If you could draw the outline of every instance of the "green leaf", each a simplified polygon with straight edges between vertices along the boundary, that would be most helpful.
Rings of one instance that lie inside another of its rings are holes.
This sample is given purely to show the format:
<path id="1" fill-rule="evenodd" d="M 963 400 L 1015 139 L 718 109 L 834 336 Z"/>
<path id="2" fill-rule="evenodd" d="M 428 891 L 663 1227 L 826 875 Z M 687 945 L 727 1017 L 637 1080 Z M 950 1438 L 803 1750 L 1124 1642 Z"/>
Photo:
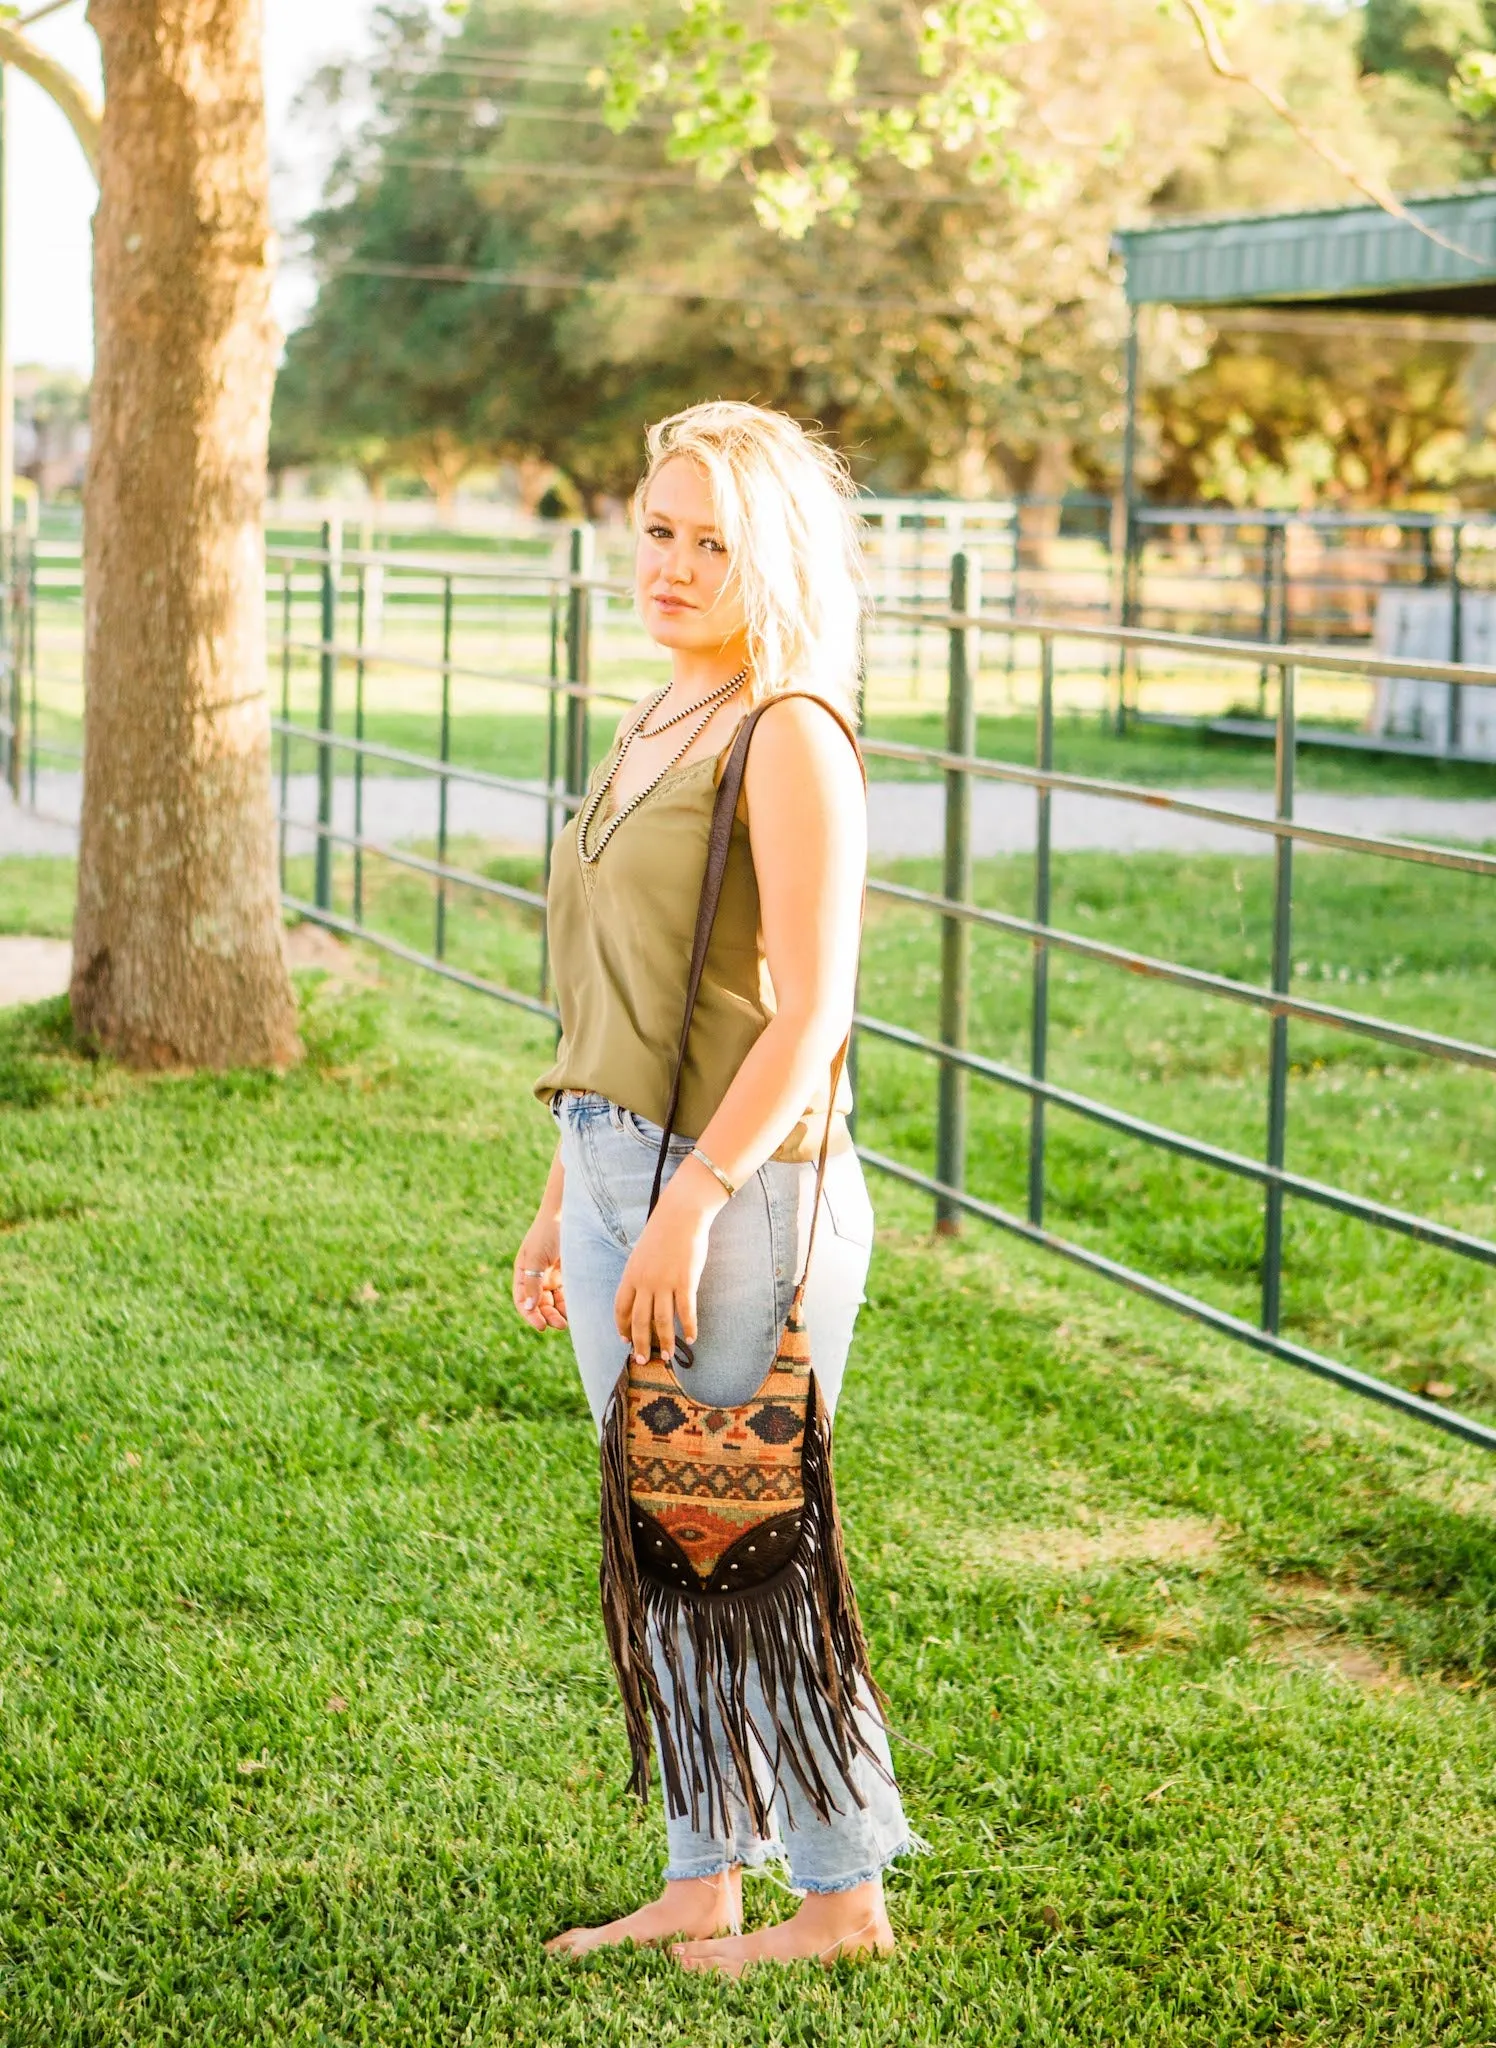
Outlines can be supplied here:
<path id="1" fill-rule="evenodd" d="M 1469 52 L 1460 60 L 1449 86 L 1450 97 L 1458 110 L 1471 119 L 1485 119 L 1496 113 L 1496 51 Z"/>

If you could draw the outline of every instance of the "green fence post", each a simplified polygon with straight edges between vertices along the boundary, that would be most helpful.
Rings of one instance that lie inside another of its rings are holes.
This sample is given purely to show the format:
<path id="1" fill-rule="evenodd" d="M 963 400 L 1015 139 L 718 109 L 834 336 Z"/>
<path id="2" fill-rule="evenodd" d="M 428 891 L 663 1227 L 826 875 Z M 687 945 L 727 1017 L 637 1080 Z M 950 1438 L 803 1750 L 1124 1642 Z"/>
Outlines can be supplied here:
<path id="1" fill-rule="evenodd" d="M 1032 982 L 1030 1075 L 1040 1083 L 1046 1077 L 1048 1013 L 1048 941 L 1041 936 L 1034 939 Z M 1051 907 L 1051 790 L 1043 785 L 1037 791 L 1036 824 L 1034 923 L 1043 929 L 1049 926 Z M 1035 1226 L 1042 1225 L 1044 1216 L 1045 1142 L 1045 1100 L 1037 1091 L 1030 1095 L 1030 1133 L 1028 1191 L 1028 1218 Z M 1053 766 L 1054 643 L 1048 633 L 1041 638 L 1041 678 L 1037 719 L 1036 766 L 1047 774 Z"/>
<path id="2" fill-rule="evenodd" d="M 1136 627 L 1141 621 L 1144 535 L 1138 509 L 1129 497 L 1125 507 L 1123 547 L 1121 625 L 1125 628 Z M 1139 654 L 1130 644 L 1124 644 L 1119 651 L 1115 731 L 1120 738 L 1127 733 L 1130 700 L 1136 701 L 1139 689 Z"/>
<path id="3" fill-rule="evenodd" d="M 365 637 L 367 618 L 367 564 L 360 563 L 357 571 L 355 636 L 358 649 L 355 670 L 355 739 L 359 746 L 353 757 L 354 782 L 353 915 L 355 922 L 363 922 L 363 800 L 364 756 L 361 748 L 365 737 L 365 682 L 366 672 Z"/>
<path id="4" fill-rule="evenodd" d="M 33 548 L 28 554 L 24 582 L 26 592 L 24 630 L 27 672 L 26 693 L 28 701 L 23 716 L 27 745 L 28 800 L 33 810 L 37 802 L 39 735 L 39 671 L 37 617 L 38 603 L 37 562 Z"/>
<path id="5" fill-rule="evenodd" d="M 1292 899 L 1293 841 L 1282 834 L 1274 842 L 1274 912 L 1271 983 L 1274 993 L 1289 993 L 1292 971 Z M 1268 1110 L 1266 1164 L 1281 1171 L 1285 1164 L 1289 1062 L 1288 1017 L 1280 1012 L 1273 1015 L 1270 1028 Z M 1293 817 L 1296 737 L 1295 669 L 1285 662 L 1279 670 L 1279 698 L 1275 754 L 1275 816 L 1285 822 Z M 1283 1190 L 1280 1183 L 1269 1182 L 1266 1189 L 1262 1283 L 1262 1329 L 1275 1336 L 1280 1324 L 1283 1233 Z"/>
<path id="6" fill-rule="evenodd" d="M 0 626 L 0 643 L 4 652 L 7 682 L 6 697 L 6 779 L 15 800 L 19 802 L 21 790 L 22 657 L 25 643 L 19 596 L 22 586 L 19 542 L 13 539 L 10 551 L 4 563 L 3 583 L 0 587 L 0 601 L 4 605 L 3 622 Z"/>
<path id="7" fill-rule="evenodd" d="M 1271 515 L 1264 515 L 1261 604 L 1258 636 L 1265 644 L 1276 640 L 1281 644 L 1287 637 L 1282 625 L 1286 614 L 1286 587 L 1284 578 L 1286 533 L 1283 526 L 1272 521 Z M 1265 718 L 1269 668 L 1265 665 L 1259 668 L 1258 697 L 1258 715 Z"/>
<path id="8" fill-rule="evenodd" d="M 287 730 L 291 717 L 292 565 L 287 561 L 282 573 L 281 632 L 281 695 L 279 857 L 280 884 L 283 893 L 286 889 L 288 808 L 291 736 Z"/>
<path id="9" fill-rule="evenodd" d="M 451 724 L 451 666 L 453 610 L 453 579 L 449 573 L 443 583 L 440 733 L 439 742 L 439 772 L 437 864 L 444 869 L 447 859 L 450 784 L 446 770 L 450 762 Z M 440 961 L 445 958 L 447 886 L 446 875 L 437 876 L 436 897 L 435 957 Z"/>
<path id="10" fill-rule="evenodd" d="M 318 796 L 314 899 L 316 908 L 328 910 L 332 907 L 332 839 L 334 792 L 334 763 L 330 736 L 334 730 L 336 669 L 335 645 L 337 624 L 337 577 L 333 550 L 334 530 L 331 520 L 322 523 L 322 543 L 320 679 L 318 719 Z"/>
<path id="11" fill-rule="evenodd" d="M 1462 524 L 1457 516 L 1451 526 L 1450 577 L 1451 600 L 1450 659 L 1455 664 L 1463 661 L 1463 596 L 1461 572 Z M 1460 752 L 1462 737 L 1462 687 L 1451 682 L 1448 687 L 1446 749 L 1451 755 Z"/>
<path id="12" fill-rule="evenodd" d="M 946 914 L 941 923 L 940 1039 L 955 1052 L 966 1049 L 969 1017 L 970 926 L 963 917 Z M 943 1058 L 939 1074 L 936 1179 L 950 1189 L 965 1190 L 968 1072 L 961 1063 Z M 975 674 L 979 658 L 974 631 L 953 623 L 948 634 L 947 752 L 965 757 L 976 751 Z M 964 768 L 948 768 L 945 775 L 945 812 L 943 894 L 948 901 L 965 904 L 971 897 L 970 777 Z M 981 605 L 979 561 L 960 550 L 951 556 L 949 601 L 952 615 L 975 614 Z M 935 1228 L 940 1235 L 959 1235 L 962 1213 L 959 1205 L 937 1194 Z"/>
<path id="13" fill-rule="evenodd" d="M 592 577 L 595 555 L 595 534 L 591 525 L 579 524 L 571 530 L 566 640 L 567 681 L 572 687 L 567 697 L 564 770 L 566 794 L 578 800 L 585 792 L 590 771 L 588 701 L 584 693 L 590 680 L 592 591 L 587 580 Z"/>
<path id="14" fill-rule="evenodd" d="M 560 733 L 558 720 L 560 665 L 560 593 L 553 583 L 549 595 L 549 659 L 548 663 L 546 789 L 544 852 L 542 887 L 548 882 L 556 834 L 557 780 L 560 761 Z M 548 999 L 550 966 L 547 921 L 543 912 L 540 917 L 539 964 L 537 994 L 542 1003 Z"/>

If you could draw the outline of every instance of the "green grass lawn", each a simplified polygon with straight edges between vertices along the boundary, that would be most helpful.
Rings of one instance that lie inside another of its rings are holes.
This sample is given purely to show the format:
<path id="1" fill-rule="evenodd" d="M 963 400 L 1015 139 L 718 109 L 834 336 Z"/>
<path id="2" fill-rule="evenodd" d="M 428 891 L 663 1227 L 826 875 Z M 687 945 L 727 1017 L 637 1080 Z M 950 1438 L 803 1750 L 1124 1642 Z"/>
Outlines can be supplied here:
<path id="1" fill-rule="evenodd" d="M 655 1883 L 660 1832 L 624 1794 L 625 1746 L 596 1614 L 595 1447 L 564 1340 L 535 1338 L 506 1309 L 506 1268 L 543 1176 L 551 1129 L 527 1094 L 549 1034 L 451 987 L 395 971 L 379 988 L 301 980 L 308 1059 L 294 1074 L 135 1078 L 72 1053 L 62 1004 L 0 1015 L 0 2038 L 8 2043 L 715 2044 L 938 2043 L 1489 2043 L 1496 2035 L 1491 1899 L 1496 1878 L 1496 1470 L 1487 1456 L 1242 1351 L 986 1232 L 933 1243 L 923 1202 L 878 1181 L 879 1243 L 838 1435 L 847 1529 L 913 1822 L 934 1848 L 891 1884 L 901 1952 L 890 1964 L 762 1975 L 737 1988 L 683 1977 L 652 1953 L 553 1964 L 539 1940 L 575 1918 L 618 1912 Z M 1231 1045 L 1155 1023 L 1149 1066 L 1119 1022 L 1141 1088 L 1177 1088 L 1182 1112 L 1232 1103 Z M 66 923 L 66 865 L 0 866 L 0 929 Z M 1381 907 L 1416 996 L 1450 971 L 1438 929 L 1416 902 Z M 1144 1178 L 1128 1196 L 1186 1259 L 1214 1227 Z M 912 1108 L 864 1061 L 869 1136 L 889 1145 Z M 873 926 L 917 1004 L 921 966 L 892 920 Z M 1239 932 L 1197 918 L 1196 943 L 1253 944 L 1255 898 Z M 1426 1072 L 1378 1060 L 1371 1106 Z M 1396 1297 L 1421 1331 L 1445 1314 L 1437 1295 Z M 1445 1148 L 1420 1126 L 1398 1130 L 1393 1156 Z M 974 1149 L 994 1185 L 1010 1165 L 997 1134 Z M 773 1888 L 749 1890 L 755 1916 L 788 1907 Z M 490 915 L 489 959 L 520 941 Z M 1115 910 L 1085 878 L 1098 924 Z"/>

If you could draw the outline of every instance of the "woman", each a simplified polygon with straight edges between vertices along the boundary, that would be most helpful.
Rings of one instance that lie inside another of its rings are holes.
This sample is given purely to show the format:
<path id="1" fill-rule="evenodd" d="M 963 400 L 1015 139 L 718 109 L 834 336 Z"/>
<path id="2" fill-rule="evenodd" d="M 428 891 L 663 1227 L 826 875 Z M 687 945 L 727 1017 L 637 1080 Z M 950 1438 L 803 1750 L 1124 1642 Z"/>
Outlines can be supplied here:
<path id="1" fill-rule="evenodd" d="M 846 1125 L 846 1082 L 829 1103 L 831 1063 L 851 1020 L 866 852 L 866 797 L 849 722 L 854 701 L 860 567 L 850 482 L 837 459 L 783 414 L 719 401 L 693 407 L 650 430 L 648 468 L 635 499 L 637 607 L 652 638 L 671 653 L 671 680 L 624 717 L 577 818 L 555 847 L 548 899 L 551 956 L 563 1026 L 556 1061 L 535 1085 L 560 1124 L 560 1142 L 538 1213 L 514 1260 L 513 1302 L 533 1329 L 569 1328 L 594 1419 L 600 1426 L 626 1354 L 673 1358 L 678 1332 L 695 1351 L 688 1391 L 700 1402 L 740 1404 L 762 1383 L 799 1273 L 825 1120 L 831 1149 L 804 1307 L 817 1381 L 829 1407 L 838 1392 L 870 1254 L 872 1211 Z M 881 1871 L 913 1843 L 900 1806 L 881 1720 L 869 1699 L 858 1710 L 865 1745 L 830 1816 L 815 1813 L 794 1781 L 772 1786 L 779 1840 L 756 1837 L 741 1798 L 724 1815 L 666 1813 L 669 1858 L 661 1896 L 619 1920 L 558 1935 L 550 1948 L 575 1955 L 609 1943 L 669 1941 L 685 1965 L 737 1974 L 751 1963 L 891 1950 Z M 752 738 L 718 917 L 695 1012 L 663 1192 L 651 1215 L 648 1198 L 667 1108 L 716 782 L 742 718 L 768 700 Z M 787 1921 L 741 1935 L 741 1873 L 783 1856 L 804 1903 Z M 773 1713 L 758 1692 L 754 1732 L 762 1770 L 774 1748 Z"/>

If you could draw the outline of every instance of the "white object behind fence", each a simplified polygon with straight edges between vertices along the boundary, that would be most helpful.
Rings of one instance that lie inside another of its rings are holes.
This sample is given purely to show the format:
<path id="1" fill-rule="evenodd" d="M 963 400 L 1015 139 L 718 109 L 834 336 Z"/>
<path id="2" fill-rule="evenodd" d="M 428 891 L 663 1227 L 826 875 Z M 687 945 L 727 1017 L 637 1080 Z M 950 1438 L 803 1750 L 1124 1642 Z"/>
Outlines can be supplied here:
<path id="1" fill-rule="evenodd" d="M 1446 683 L 1380 676 L 1376 678 L 1370 730 L 1381 736 L 1417 740 L 1461 758 L 1496 761 L 1496 687 Z M 1378 652 L 1395 658 L 1447 661 L 1454 659 L 1454 605 L 1449 589 L 1389 589 L 1378 594 L 1374 643 Z M 1496 666 L 1496 592 L 1462 592 L 1460 598 L 1460 660 L 1475 666 Z M 1461 701 L 1453 721 L 1451 699 L 1457 692 Z"/>

